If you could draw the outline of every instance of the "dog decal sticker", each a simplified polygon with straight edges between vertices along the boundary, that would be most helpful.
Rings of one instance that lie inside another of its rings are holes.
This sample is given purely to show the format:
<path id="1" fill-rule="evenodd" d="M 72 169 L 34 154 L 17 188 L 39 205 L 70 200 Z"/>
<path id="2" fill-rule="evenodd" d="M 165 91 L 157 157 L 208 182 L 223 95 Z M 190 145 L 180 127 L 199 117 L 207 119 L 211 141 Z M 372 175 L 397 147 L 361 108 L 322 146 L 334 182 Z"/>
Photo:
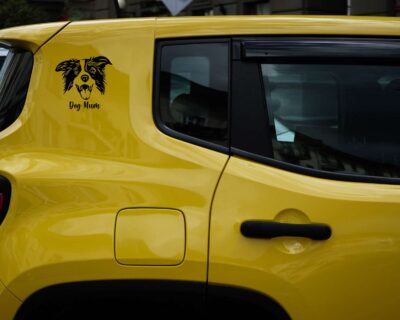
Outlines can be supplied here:
<path id="1" fill-rule="evenodd" d="M 87 59 L 72 59 L 63 61 L 58 64 L 55 70 L 57 72 L 62 72 L 62 76 L 64 83 L 64 93 L 74 88 L 77 90 L 81 98 L 86 102 L 90 99 L 93 89 L 97 89 L 101 94 L 105 94 L 106 82 L 105 70 L 106 66 L 112 64 L 110 60 L 103 56 L 98 56 L 96 57 L 91 57 Z"/>

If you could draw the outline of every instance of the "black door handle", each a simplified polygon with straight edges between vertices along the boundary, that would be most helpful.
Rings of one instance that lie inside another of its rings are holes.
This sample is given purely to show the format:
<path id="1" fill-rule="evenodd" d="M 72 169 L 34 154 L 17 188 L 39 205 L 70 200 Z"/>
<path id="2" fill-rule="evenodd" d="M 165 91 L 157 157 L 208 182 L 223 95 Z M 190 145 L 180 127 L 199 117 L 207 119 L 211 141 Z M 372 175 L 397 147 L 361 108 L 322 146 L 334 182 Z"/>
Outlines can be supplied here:
<path id="1" fill-rule="evenodd" d="M 260 239 L 263 238 L 268 239 L 276 237 L 280 237 L 284 236 L 291 237 L 302 237 L 309 238 L 315 240 L 326 240 L 330 238 L 332 232 L 330 227 L 328 225 L 316 223 L 306 224 L 297 224 L 283 223 L 271 221 L 263 220 L 250 220 L 242 222 L 240 230 L 243 236 L 251 238 L 256 238 Z"/>

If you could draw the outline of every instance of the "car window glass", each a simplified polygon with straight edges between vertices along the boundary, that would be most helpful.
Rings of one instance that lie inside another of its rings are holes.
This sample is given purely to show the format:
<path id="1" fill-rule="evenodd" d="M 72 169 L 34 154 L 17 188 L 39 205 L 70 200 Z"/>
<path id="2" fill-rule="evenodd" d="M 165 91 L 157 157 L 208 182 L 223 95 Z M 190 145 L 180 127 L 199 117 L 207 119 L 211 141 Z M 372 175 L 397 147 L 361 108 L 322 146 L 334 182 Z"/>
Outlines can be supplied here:
<path id="1" fill-rule="evenodd" d="M 195 83 L 202 86 L 206 87 L 210 87 L 210 63 L 208 57 L 197 57 L 177 57 L 172 59 L 171 66 L 171 72 L 174 76 L 171 78 L 170 97 L 170 103 L 172 103 L 179 95 L 184 94 L 190 94 L 191 90 L 191 83 Z"/>
<path id="2" fill-rule="evenodd" d="M 5 61 L 10 51 L 9 49 L 4 48 L 0 47 L 0 85 L 3 80 L 5 72 Z"/>
<path id="3" fill-rule="evenodd" d="M 33 56 L 31 52 L 12 48 L 11 49 L 0 47 L 0 131 L 6 128 L 10 125 L 17 119 L 23 108 L 28 88 L 33 62 Z"/>
<path id="4" fill-rule="evenodd" d="M 319 170 L 342 173 L 373 176 L 400 177 L 400 136 L 399 132 L 400 116 L 400 67 L 379 65 L 277 64 L 261 64 L 269 122 L 269 128 L 272 138 L 273 158 L 288 163 Z"/>
<path id="5" fill-rule="evenodd" d="M 203 43 L 199 44 L 184 44 L 163 46 L 161 58 L 160 93 L 159 102 L 161 121 L 169 128 L 189 136 L 224 146 L 227 146 L 228 132 L 227 128 L 228 92 L 228 45 L 224 43 Z"/>

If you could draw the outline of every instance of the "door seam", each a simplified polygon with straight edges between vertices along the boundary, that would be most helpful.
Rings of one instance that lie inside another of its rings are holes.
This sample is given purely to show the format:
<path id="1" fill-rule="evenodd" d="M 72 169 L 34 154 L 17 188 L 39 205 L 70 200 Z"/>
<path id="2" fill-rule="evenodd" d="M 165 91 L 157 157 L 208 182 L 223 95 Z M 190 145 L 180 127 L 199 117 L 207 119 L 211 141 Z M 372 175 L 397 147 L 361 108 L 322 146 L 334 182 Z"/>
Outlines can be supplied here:
<path id="1" fill-rule="evenodd" d="M 207 249 L 207 256 L 206 277 L 206 296 L 207 298 L 208 288 L 209 276 L 210 254 L 210 250 L 211 230 L 211 221 L 214 202 L 215 196 L 221 180 L 231 156 L 228 156 L 228 157 L 223 167 L 219 176 L 213 192 L 210 205 L 209 216 L 208 226 Z"/>

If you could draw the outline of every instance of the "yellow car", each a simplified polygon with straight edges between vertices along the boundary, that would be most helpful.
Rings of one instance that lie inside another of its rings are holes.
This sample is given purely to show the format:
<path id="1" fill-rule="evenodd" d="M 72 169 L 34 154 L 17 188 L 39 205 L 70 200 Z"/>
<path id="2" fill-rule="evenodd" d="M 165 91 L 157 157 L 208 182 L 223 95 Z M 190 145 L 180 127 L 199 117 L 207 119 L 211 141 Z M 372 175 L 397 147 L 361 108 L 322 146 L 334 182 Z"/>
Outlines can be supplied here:
<path id="1" fill-rule="evenodd" d="M 400 24 L 399 18 L 293 17 L 221 17 L 155 18 L 44 24 L 0 30 L 0 319 L 57 319 L 136 318 L 140 313 L 189 318 L 202 314 L 252 314 L 275 320 L 340 320 L 397 319 L 400 290 Z"/>

